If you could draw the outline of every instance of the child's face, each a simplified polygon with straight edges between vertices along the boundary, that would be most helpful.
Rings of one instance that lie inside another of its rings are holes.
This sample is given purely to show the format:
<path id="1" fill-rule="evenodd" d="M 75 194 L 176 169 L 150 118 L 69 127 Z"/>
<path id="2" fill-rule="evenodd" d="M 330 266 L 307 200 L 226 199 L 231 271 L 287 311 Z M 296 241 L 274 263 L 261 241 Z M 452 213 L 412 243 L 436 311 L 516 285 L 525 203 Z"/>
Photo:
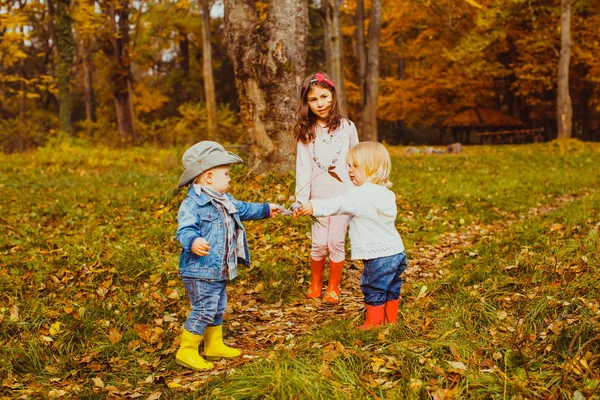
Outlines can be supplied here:
<path id="1" fill-rule="evenodd" d="M 331 90 L 317 86 L 313 86 L 308 93 L 307 98 L 308 104 L 310 109 L 316 117 L 318 122 L 322 122 L 326 123 L 328 121 L 328 117 L 332 107 L 333 98 Z"/>
<path id="2" fill-rule="evenodd" d="M 366 181 L 366 177 L 363 172 L 356 167 L 353 163 L 349 163 L 348 165 L 349 175 L 351 182 L 356 186 L 360 186 Z"/>
<path id="3" fill-rule="evenodd" d="M 208 185 L 214 190 L 222 194 L 226 193 L 229 187 L 231 179 L 229 175 L 230 168 L 227 164 L 227 166 L 222 166 L 216 167 L 210 170 L 211 174 L 212 173 L 210 177 L 207 176 L 208 180 Z"/>

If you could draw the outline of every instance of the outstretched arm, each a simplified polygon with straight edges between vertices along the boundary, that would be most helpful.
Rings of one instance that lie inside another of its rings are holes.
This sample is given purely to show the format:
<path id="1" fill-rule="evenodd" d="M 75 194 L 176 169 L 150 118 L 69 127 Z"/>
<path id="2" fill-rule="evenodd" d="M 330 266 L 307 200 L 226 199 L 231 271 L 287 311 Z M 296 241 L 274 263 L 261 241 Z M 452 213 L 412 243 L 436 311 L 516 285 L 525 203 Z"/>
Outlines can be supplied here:
<path id="1" fill-rule="evenodd" d="M 313 200 L 294 211 L 294 217 L 306 215 L 313 215 L 317 217 L 336 215 L 345 215 L 356 216 L 359 212 L 359 206 L 355 195 L 353 195 L 352 190 L 344 195 L 329 199 Z"/>

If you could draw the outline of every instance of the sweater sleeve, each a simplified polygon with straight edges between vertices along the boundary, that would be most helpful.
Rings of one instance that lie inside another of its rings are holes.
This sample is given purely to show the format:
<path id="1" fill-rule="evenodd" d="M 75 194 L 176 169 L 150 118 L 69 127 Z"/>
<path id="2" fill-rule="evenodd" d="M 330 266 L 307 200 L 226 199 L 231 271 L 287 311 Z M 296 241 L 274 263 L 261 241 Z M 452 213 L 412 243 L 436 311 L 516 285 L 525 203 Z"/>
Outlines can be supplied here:
<path id="1" fill-rule="evenodd" d="M 299 141 L 298 140 L 297 147 L 296 170 L 296 181 L 295 192 L 296 200 L 306 205 L 310 198 L 311 188 L 310 184 L 312 175 L 312 162 L 308 146 Z"/>
<path id="2" fill-rule="evenodd" d="M 313 208 L 313 216 L 318 217 L 337 215 L 345 215 L 356 216 L 359 212 L 359 204 L 357 200 L 357 197 L 353 190 L 349 190 L 346 194 L 333 198 L 328 199 L 310 200 Z"/>

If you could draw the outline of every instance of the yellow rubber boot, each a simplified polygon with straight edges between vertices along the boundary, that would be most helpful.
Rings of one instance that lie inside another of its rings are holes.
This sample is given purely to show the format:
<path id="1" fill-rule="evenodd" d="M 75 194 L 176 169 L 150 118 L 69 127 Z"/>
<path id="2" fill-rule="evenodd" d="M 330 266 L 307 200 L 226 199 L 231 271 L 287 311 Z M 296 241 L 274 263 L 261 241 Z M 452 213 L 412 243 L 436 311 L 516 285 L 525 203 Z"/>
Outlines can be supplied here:
<path id="1" fill-rule="evenodd" d="M 241 352 L 237 349 L 229 347 L 223 343 L 223 337 L 222 324 L 217 326 L 209 327 L 205 328 L 204 339 L 204 348 L 205 356 L 209 359 L 227 358 L 228 359 L 237 357 L 241 355 Z"/>
<path id="2" fill-rule="evenodd" d="M 199 355 L 198 348 L 203 338 L 203 335 L 196 335 L 184 329 L 182 334 L 180 347 L 176 355 L 176 363 L 188 368 L 196 370 L 208 370 L 214 368 L 213 364 L 205 360 Z"/>

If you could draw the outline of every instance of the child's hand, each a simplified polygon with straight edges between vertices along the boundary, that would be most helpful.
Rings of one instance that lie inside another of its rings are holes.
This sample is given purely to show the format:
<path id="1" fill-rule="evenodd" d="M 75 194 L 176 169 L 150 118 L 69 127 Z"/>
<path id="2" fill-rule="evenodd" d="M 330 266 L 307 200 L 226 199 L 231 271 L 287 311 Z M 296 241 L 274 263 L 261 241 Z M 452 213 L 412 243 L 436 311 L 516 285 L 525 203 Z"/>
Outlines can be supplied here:
<path id="1" fill-rule="evenodd" d="M 210 246 L 207 241 L 203 238 L 198 238 L 193 242 L 191 251 L 195 254 L 199 256 L 205 256 L 209 254 Z"/>
<path id="2" fill-rule="evenodd" d="M 306 204 L 299 208 L 294 210 L 294 218 L 296 218 L 299 216 L 309 216 L 313 214 L 313 209 L 312 204 L 313 203 L 309 202 Z"/>
<path id="3" fill-rule="evenodd" d="M 281 212 L 281 206 L 277 205 L 278 204 L 269 203 L 270 209 L 270 218 L 272 218 L 280 214 Z"/>

